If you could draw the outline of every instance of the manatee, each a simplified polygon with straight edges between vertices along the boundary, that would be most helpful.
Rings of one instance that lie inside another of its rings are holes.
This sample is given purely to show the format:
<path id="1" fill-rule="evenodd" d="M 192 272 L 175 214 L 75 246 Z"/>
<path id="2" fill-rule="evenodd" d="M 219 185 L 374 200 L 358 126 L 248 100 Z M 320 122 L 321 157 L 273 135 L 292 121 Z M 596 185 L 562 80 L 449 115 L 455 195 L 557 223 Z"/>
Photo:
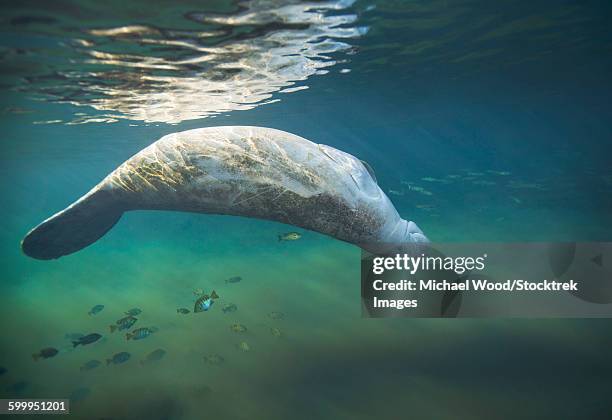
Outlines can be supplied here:
<path id="1" fill-rule="evenodd" d="M 75 252 L 95 242 L 114 226 L 124 212 L 134 210 L 165 210 L 243 216 L 275 221 L 322 233 L 366 249 L 377 243 L 421 243 L 429 241 L 415 223 L 401 218 L 391 202 L 375 181 L 371 168 L 355 157 L 332 147 L 315 143 L 293 134 L 272 128 L 244 126 L 223 126 L 190 130 L 166 135 L 123 163 L 86 194 L 68 207 L 44 221 L 27 234 L 21 244 L 24 254 L 37 259 L 55 259 Z"/>

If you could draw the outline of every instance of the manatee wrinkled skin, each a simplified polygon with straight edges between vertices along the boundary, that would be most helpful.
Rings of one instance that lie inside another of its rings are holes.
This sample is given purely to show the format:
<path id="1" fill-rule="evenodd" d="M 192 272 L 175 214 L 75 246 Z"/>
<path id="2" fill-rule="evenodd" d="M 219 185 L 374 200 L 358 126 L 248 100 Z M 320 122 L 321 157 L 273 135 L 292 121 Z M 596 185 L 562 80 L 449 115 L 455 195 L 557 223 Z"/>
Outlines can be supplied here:
<path id="1" fill-rule="evenodd" d="M 328 146 L 316 144 L 293 134 L 270 128 L 240 126 L 228 126 L 197 129 L 166 135 L 126 161 L 89 192 L 69 207 L 46 220 L 27 234 L 22 243 L 24 253 L 37 259 L 54 259 L 77 251 L 94 242 L 111 229 L 126 210 L 168 210 L 243 216 L 277 221 L 322 233 L 367 249 L 369 245 L 383 242 L 402 243 L 426 242 L 427 238 L 414 223 L 401 219 L 393 205 L 376 183 L 363 163 L 351 155 Z"/>

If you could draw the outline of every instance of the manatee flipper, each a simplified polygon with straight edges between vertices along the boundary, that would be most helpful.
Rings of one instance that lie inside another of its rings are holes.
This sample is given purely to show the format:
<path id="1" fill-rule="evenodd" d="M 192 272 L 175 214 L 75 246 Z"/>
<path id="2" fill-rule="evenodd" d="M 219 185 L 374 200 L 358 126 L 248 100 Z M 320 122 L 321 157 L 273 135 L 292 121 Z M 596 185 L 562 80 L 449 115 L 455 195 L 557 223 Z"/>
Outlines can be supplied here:
<path id="1" fill-rule="evenodd" d="M 109 191 L 99 189 L 91 192 L 67 208 L 52 216 L 30 231 L 22 241 L 21 248 L 26 255 L 43 260 L 55 259 L 65 255 L 70 254 L 95 242 L 109 231 L 117 222 L 123 213 L 122 209 L 118 208 L 117 202 Z"/>
<path id="2" fill-rule="evenodd" d="M 363 160 L 360 160 L 363 165 L 376 184 L 378 183 L 377 180 L 375 173 L 371 165 L 367 162 Z"/>

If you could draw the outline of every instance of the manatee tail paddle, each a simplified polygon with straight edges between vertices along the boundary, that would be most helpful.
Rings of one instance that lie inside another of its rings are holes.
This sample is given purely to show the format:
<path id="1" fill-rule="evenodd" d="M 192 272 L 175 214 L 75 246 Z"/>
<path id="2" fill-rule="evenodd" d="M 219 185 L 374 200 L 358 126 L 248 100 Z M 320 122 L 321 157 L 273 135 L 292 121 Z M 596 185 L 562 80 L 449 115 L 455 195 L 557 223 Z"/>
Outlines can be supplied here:
<path id="1" fill-rule="evenodd" d="M 81 249 L 95 242 L 113 227 L 121 217 L 123 209 L 118 208 L 117 203 L 110 192 L 103 190 L 93 190 L 70 206 L 46 220 L 32 230 L 26 235 L 21 244 L 22 251 L 27 255 L 34 258 L 45 260 L 55 259 Z"/>

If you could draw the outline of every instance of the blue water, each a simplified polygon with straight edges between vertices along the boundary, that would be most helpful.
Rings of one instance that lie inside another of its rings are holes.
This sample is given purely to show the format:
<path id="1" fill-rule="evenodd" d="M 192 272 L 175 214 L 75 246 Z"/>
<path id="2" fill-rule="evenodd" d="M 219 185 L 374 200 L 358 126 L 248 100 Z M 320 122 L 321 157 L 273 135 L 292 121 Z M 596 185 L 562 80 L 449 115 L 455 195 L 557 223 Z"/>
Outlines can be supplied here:
<path id="1" fill-rule="evenodd" d="M 0 378 L 1 398 L 65 398 L 77 391 L 81 398 L 72 405 L 74 419 L 304 418 L 602 418 L 609 408 L 611 324 L 606 320 L 457 320 L 361 319 L 358 248 L 306 230 L 299 241 L 278 243 L 277 236 L 297 228 L 254 219 L 166 212 L 131 212 L 95 245 L 55 261 L 39 261 L 23 256 L 18 245 L 29 229 L 77 199 L 122 162 L 163 135 L 180 130 L 219 125 L 254 125 L 278 128 L 348 152 L 371 163 L 380 185 L 405 219 L 414 220 L 434 241 L 609 241 L 612 237 L 612 168 L 611 53 L 610 8 L 605 2 L 439 1 L 321 2 L 322 17 L 352 16 L 341 24 L 322 27 L 307 18 L 319 9 L 287 15 L 280 0 L 271 19 L 259 2 L 239 2 L 252 16 L 238 24 L 210 20 L 203 23 L 197 16 L 246 18 L 234 3 L 164 2 L 70 2 L 33 2 L 29 7 L 3 4 L 0 39 L 2 128 L 0 250 L 3 271 L 0 283 L 0 365 L 8 370 Z M 107 328 L 134 306 L 142 309 L 137 326 L 156 326 L 159 331 L 136 343 Z M 195 315 L 178 315 L 177 307 L 192 308 L 195 288 L 221 295 L 210 311 Z M 100 342 L 73 350 L 65 333 L 103 333 Z M 277 34 L 310 40 L 325 58 L 268 37 Z M 56 357 L 35 362 L 31 355 L 48 346 L 61 350 Z M 284 54 L 277 46 L 287 47 L 290 64 L 256 72 Z M 106 366 L 105 360 L 124 350 L 133 355 L 125 364 Z M 145 26 L 124 37 L 91 30 Z M 160 347 L 168 353 L 161 360 L 141 365 L 147 354 Z M 199 51 L 166 42 L 196 39 Z M 104 364 L 84 373 L 78 368 L 93 358 Z M 181 85 L 181 80 L 216 81 L 219 85 Z M 105 304 L 103 312 L 90 317 L 87 313 L 95 304 Z M 238 311 L 223 314 L 222 305 L 236 303 Z M 206 363 L 209 355 L 221 355 L 223 363 Z M 231 331 L 234 322 L 248 327 L 245 333 Z M 239 45 L 247 51 L 233 55 L 226 51 Z M 249 77 L 233 79 L 227 67 Z M 224 282 L 235 275 L 244 278 L 240 283 Z M 282 89 L 308 86 L 300 91 L 282 93 Z M 270 312 L 283 312 L 283 319 L 273 319 Z M 221 31 L 209 39 L 201 31 Z M 213 56 L 215 64 L 194 60 Z M 93 50 L 119 56 L 91 55 Z"/>

